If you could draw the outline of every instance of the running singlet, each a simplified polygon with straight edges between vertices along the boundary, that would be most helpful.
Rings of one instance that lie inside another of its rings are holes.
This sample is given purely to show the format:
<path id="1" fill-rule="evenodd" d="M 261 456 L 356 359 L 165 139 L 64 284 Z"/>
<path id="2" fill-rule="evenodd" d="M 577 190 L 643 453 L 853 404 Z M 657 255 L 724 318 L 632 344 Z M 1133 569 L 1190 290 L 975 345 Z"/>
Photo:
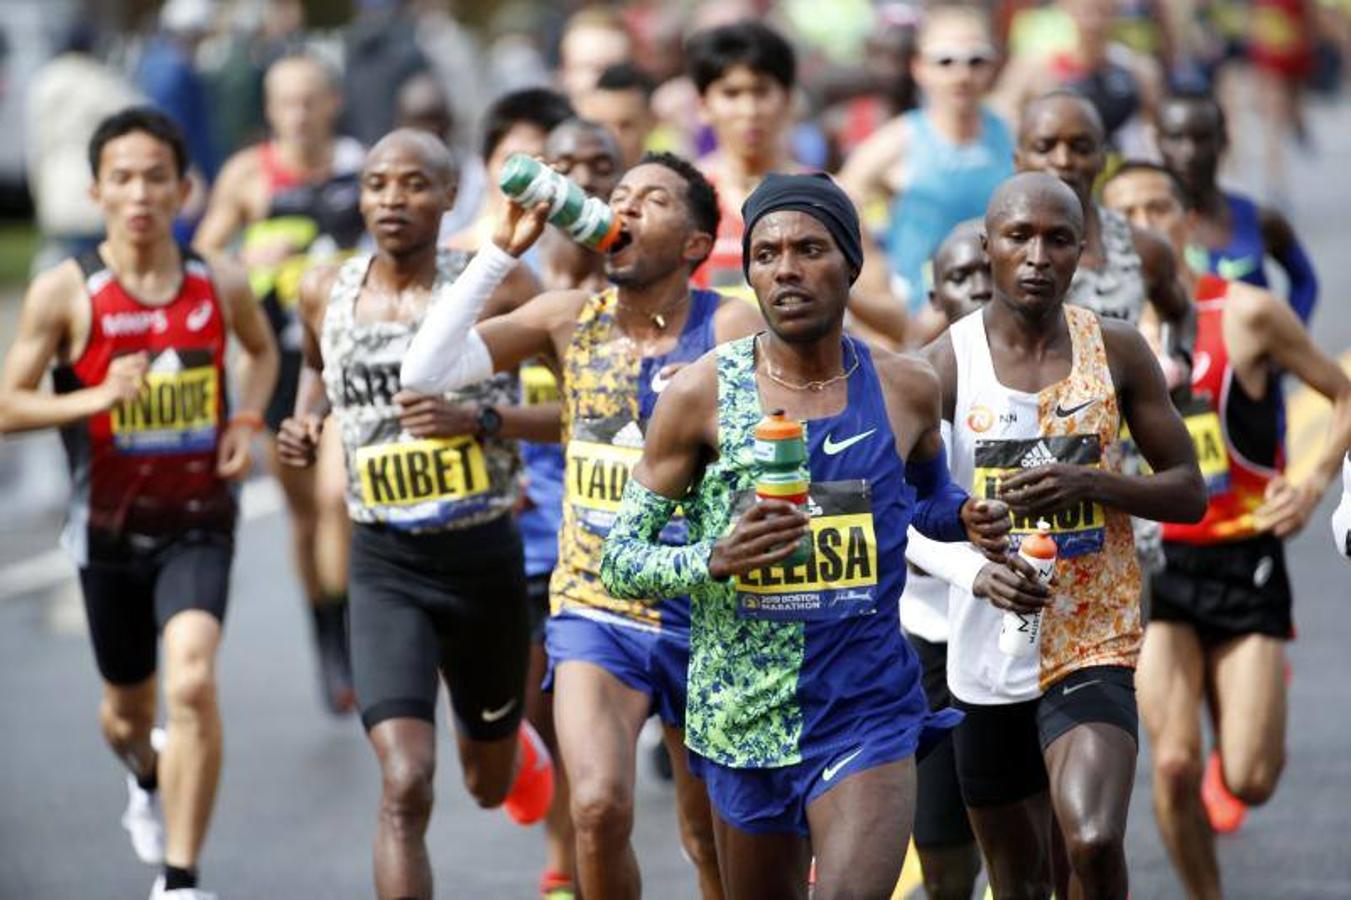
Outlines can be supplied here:
<path id="1" fill-rule="evenodd" d="M 1130 222 L 1118 212 L 1099 206 L 1106 263 L 1101 269 L 1089 269 L 1080 264 L 1073 277 L 1065 303 L 1086 308 L 1103 317 L 1119 319 L 1137 326 L 1147 294 L 1147 290 L 1142 271 L 1143 264 L 1135 246 Z"/>
<path id="2" fill-rule="evenodd" d="M 182 280 L 176 296 L 166 305 L 144 305 L 126 290 L 95 249 L 78 258 L 91 306 L 89 341 L 79 358 L 53 370 L 55 391 L 66 393 L 102 384 L 113 358 L 143 352 L 149 355 L 149 369 L 140 396 L 61 429 L 75 487 L 63 541 L 82 564 L 86 561 L 91 535 L 106 541 L 128 535 L 173 536 L 189 530 L 232 531 L 237 514 L 233 489 L 215 475 L 219 437 L 227 419 L 225 356 L 228 336 L 221 305 L 204 261 L 184 248 Z"/>
<path id="3" fill-rule="evenodd" d="M 400 389 L 399 372 L 404 355 L 421 322 L 359 322 L 354 312 L 372 257 L 365 255 L 344 262 L 332 288 L 322 328 L 323 377 L 330 404 L 341 428 L 348 482 L 346 503 L 353 522 L 378 523 L 403 531 L 420 532 L 460 529 L 482 524 L 509 512 L 516 502 L 518 459 L 512 442 L 466 435 L 416 439 L 403 431 L 399 422 L 400 407 L 393 399 Z M 518 395 L 515 376 L 503 373 L 445 396 L 456 402 L 511 406 Z M 442 251 L 438 258 L 438 277 L 432 288 L 430 302 L 441 302 L 442 290 L 462 272 L 471 256 L 458 251 Z"/>
<path id="4" fill-rule="evenodd" d="M 1265 242 L 1261 228 L 1259 207 L 1251 200 L 1241 195 L 1224 192 L 1231 216 L 1230 241 L 1225 247 L 1211 249 L 1195 244 L 1188 245 L 1186 252 L 1188 266 L 1198 273 L 1210 272 L 1227 281 L 1241 281 L 1267 289 L 1269 283 L 1265 268 Z"/>
<path id="5" fill-rule="evenodd" d="M 1002 612 L 987 601 L 955 587 L 950 593 L 949 684 L 954 695 L 971 704 L 1002 704 L 1032 699 L 1072 672 L 1089 666 L 1112 665 L 1134 667 L 1141 637 L 1139 598 L 1141 582 L 1128 515 L 1088 500 L 1048 517 L 1059 551 L 1053 602 L 1043 613 L 1039 656 L 1012 658 L 997 648 Z M 1068 305 L 1064 311 L 1074 350 L 1070 376 L 1033 394 L 1000 385 L 995 371 L 981 311 L 964 317 L 949 329 L 959 370 L 950 462 L 954 479 L 977 497 L 994 497 L 1000 479 L 1019 470 L 1055 462 L 1120 470 L 1119 438 L 1121 418 L 1097 315 Z M 1012 537 L 1015 541 L 1036 530 L 1034 517 L 1014 516 Z"/>
<path id="6" fill-rule="evenodd" d="M 562 503 L 565 461 L 561 445 L 552 443 L 537 443 L 521 441 L 520 451 L 525 470 L 524 493 L 531 505 L 516 517 L 524 543 L 526 574 L 530 578 L 549 575 L 558 561 L 558 536 L 562 522 Z M 522 366 L 520 373 L 522 406 L 533 406 L 556 402 L 560 399 L 557 381 L 551 370 L 537 362 Z"/>
<path id="7" fill-rule="evenodd" d="M 996 187 L 1013 173 L 1013 140 L 1005 123 L 989 110 L 981 108 L 981 136 L 966 144 L 953 144 L 934 128 L 926 111 L 919 109 L 904 114 L 911 134 L 906 167 L 908 174 L 903 188 L 893 204 L 884 241 L 890 267 L 906 283 L 908 308 L 912 315 L 927 303 L 928 261 L 952 228 L 965 220 L 984 215 L 987 204 Z"/>
<path id="8" fill-rule="evenodd" d="M 617 293 L 612 288 L 589 299 L 583 307 L 564 362 L 562 433 L 566 456 L 562 531 L 559 537 L 559 562 L 551 581 L 551 603 L 554 614 L 565 611 L 599 617 L 611 623 L 682 632 L 688 629 L 689 600 L 681 596 L 651 604 L 614 598 L 604 588 L 600 576 L 602 545 L 616 518 L 624 488 L 632 468 L 641 456 L 644 432 L 659 395 L 669 380 L 660 373 L 667 364 L 694 361 L 716 344 L 714 316 L 721 300 L 717 293 L 693 289 L 685 325 L 674 349 L 663 355 L 639 358 L 620 334 L 616 323 Z M 686 523 L 677 517 L 660 535 L 664 544 L 683 545 L 686 541 Z"/>
<path id="9" fill-rule="evenodd" d="M 1266 485 L 1284 469 L 1284 451 L 1278 427 L 1280 404 L 1275 375 L 1269 375 L 1262 400 L 1251 399 L 1235 376 L 1228 357 L 1223 335 L 1223 319 L 1229 283 L 1208 274 L 1198 280 L 1195 291 L 1197 327 L 1192 384 L 1195 406 L 1182 410 L 1208 490 L 1209 500 L 1205 516 L 1196 524 L 1164 523 L 1163 534 L 1165 541 L 1192 544 L 1212 544 L 1250 537 L 1257 533 L 1252 512 L 1263 504 Z"/>
<path id="10" fill-rule="evenodd" d="M 259 159 L 266 178 L 270 202 L 265 218 L 250 225 L 243 234 L 243 248 L 283 241 L 298 251 L 275 265 L 252 268 L 249 273 L 251 288 L 262 304 L 283 352 L 299 352 L 302 330 L 297 314 L 300 281 L 305 271 L 317 261 L 327 261 L 342 251 L 355 248 L 366 230 L 358 206 L 360 170 L 365 152 L 357 141 L 346 137 L 335 140 L 331 175 L 323 181 L 308 183 L 282 168 L 274 145 L 268 141 L 259 147 Z"/>
<path id="11" fill-rule="evenodd" d="M 927 715 L 917 658 L 898 627 L 898 600 L 904 586 L 906 533 L 913 501 L 888 417 L 881 387 L 867 346 L 851 339 L 844 350 L 860 363 L 848 379 L 848 403 L 838 415 L 805 422 L 809 455 L 812 558 L 796 566 L 774 565 L 721 583 L 709 580 L 692 597 L 686 741 L 695 752 L 725 766 L 762 768 L 795 764 L 805 756 L 857 745 L 857 736 L 880 720 L 898 722 Z M 753 501 L 757 473 L 753 432 L 762 415 L 755 375 L 755 342 L 748 337 L 718 348 L 718 458 L 709 465 L 687 506 L 691 541 L 723 535 Z"/>
<path id="12" fill-rule="evenodd" d="M 723 295 L 732 296 L 754 303 L 758 302 L 753 290 L 748 285 L 742 265 L 742 244 L 745 226 L 740 210 L 730 205 L 719 191 L 718 198 L 720 213 L 718 228 L 713 249 L 708 257 L 693 274 L 690 283 L 697 287 L 715 290 Z M 716 189 L 718 180 L 715 171 L 704 171 L 705 177 Z"/>

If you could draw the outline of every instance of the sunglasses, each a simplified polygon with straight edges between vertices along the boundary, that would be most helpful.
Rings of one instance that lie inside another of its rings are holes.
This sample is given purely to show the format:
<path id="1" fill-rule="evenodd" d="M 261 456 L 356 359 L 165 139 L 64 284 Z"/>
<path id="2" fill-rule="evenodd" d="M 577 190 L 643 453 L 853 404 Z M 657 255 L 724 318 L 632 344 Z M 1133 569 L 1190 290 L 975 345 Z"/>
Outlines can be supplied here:
<path id="1" fill-rule="evenodd" d="M 964 65 L 972 69 L 979 69 L 993 64 L 995 60 L 993 52 L 986 50 L 977 50 L 964 53 L 943 51 L 923 53 L 925 61 L 943 68 L 952 68 L 960 65 Z"/>

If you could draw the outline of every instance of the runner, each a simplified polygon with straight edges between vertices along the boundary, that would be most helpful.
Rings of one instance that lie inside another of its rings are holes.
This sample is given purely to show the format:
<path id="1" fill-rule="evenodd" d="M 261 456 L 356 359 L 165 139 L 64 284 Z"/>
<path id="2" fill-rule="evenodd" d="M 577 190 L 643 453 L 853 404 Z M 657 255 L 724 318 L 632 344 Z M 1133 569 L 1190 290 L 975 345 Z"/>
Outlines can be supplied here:
<path id="1" fill-rule="evenodd" d="M 437 676 L 445 680 L 456 720 L 456 734 L 465 787 L 483 808 L 501 805 L 523 825 L 544 818 L 553 792 L 552 762 L 538 735 L 523 721 L 529 630 L 520 536 L 509 514 L 517 499 L 517 457 L 512 439 L 542 436 L 512 405 L 518 388 L 510 375 L 487 379 L 449 395 L 417 393 L 399 385 L 398 366 L 426 311 L 452 301 L 443 294 L 467 266 L 468 254 L 436 249 L 440 219 L 454 200 L 454 168 L 441 140 L 411 128 L 390 133 L 373 148 L 361 176 L 361 209 L 377 251 L 307 273 L 300 296 L 307 360 L 322 375 L 346 455 L 347 501 L 352 520 L 351 635 L 354 679 L 362 720 L 381 767 L 382 789 L 374 856 L 375 889 L 379 898 L 431 898 L 432 874 L 424 839 L 432 807 Z M 323 410 L 301 408 L 284 422 L 278 441 L 283 462 L 294 467 L 314 464 Z"/>
<path id="2" fill-rule="evenodd" d="M 281 348 L 281 374 L 265 415 L 268 430 L 274 434 L 295 406 L 302 368 L 301 329 L 296 310 L 299 281 L 309 263 L 355 246 L 363 231 L 357 203 L 358 175 L 364 151 L 353 139 L 335 137 L 334 127 L 341 100 L 333 74 L 316 58 L 290 55 L 271 65 L 264 80 L 265 113 L 274 138 L 236 153 L 222 169 L 194 244 L 202 253 L 223 253 L 242 235 L 239 253 Z M 268 461 L 285 494 L 290 517 L 295 565 L 313 617 L 322 696 L 333 713 L 349 712 L 353 705 L 346 619 L 348 525 L 341 497 L 341 454 L 336 440 L 325 451 L 319 473 L 279 465 L 272 441 Z"/>
<path id="3" fill-rule="evenodd" d="M 924 96 L 924 107 L 904 114 L 879 128 L 847 161 L 840 174 L 840 183 L 864 207 L 879 197 L 890 206 L 885 239 L 886 249 L 897 294 L 907 299 L 910 315 L 922 315 L 928 296 L 927 264 L 942 240 L 961 221 L 982 215 L 991 193 L 1002 180 L 1013 173 L 1013 137 L 1004 122 L 982 104 L 998 63 L 987 21 L 978 7 L 942 6 L 928 12 L 918 35 L 918 55 L 911 68 Z"/>
<path id="4" fill-rule="evenodd" d="M 711 125 L 718 149 L 699 164 L 719 193 L 720 221 L 717 241 L 707 262 L 696 272 L 695 283 L 754 302 L 754 293 L 745 280 L 741 257 L 745 226 L 740 212 L 743 202 L 768 173 L 796 171 L 800 168 L 787 154 L 785 137 L 793 122 L 792 98 L 796 77 L 796 56 L 784 36 L 760 22 L 747 20 L 693 34 L 686 48 L 688 68 L 700 96 L 700 109 Z M 891 295 L 884 256 L 876 251 L 870 237 L 865 244 L 865 267 L 851 293 L 850 313 L 863 325 L 870 337 L 897 347 L 904 339 L 906 324 L 904 310 Z"/>
<path id="5" fill-rule="evenodd" d="M 525 468 L 524 509 L 517 517 L 524 541 L 527 588 L 530 600 L 532 648 L 527 685 L 527 716 L 554 755 L 558 753 L 551 694 L 540 689 L 549 669 L 544 635 L 549 614 L 549 582 L 558 561 L 564 490 L 565 461 L 562 447 L 556 442 L 541 444 L 523 442 L 520 449 Z M 586 120 L 570 119 L 553 129 L 545 144 L 545 160 L 577 183 L 588 195 L 607 200 L 623 171 L 617 142 L 605 128 Z M 547 290 L 582 290 L 598 293 L 606 288 L 604 256 L 579 245 L 552 228 L 540 238 L 542 283 Z M 547 818 L 548 854 L 540 885 L 545 900 L 567 900 L 572 897 L 576 871 L 575 844 L 566 780 L 561 766 L 556 773 L 554 801 Z M 522 403 L 558 423 L 560 415 L 558 383 L 549 367 L 537 361 L 521 366 Z"/>
<path id="6" fill-rule="evenodd" d="M 1227 281 L 1242 281 L 1264 289 L 1269 286 L 1264 257 L 1271 256 L 1284 272 L 1289 286 L 1288 301 L 1304 324 L 1308 323 L 1318 298 L 1318 282 L 1313 266 L 1288 219 L 1277 210 L 1261 206 L 1242 194 L 1221 189 L 1217 180 L 1218 169 L 1229 144 L 1225 113 L 1219 103 L 1210 95 L 1173 95 L 1162 104 L 1156 124 L 1159 151 L 1167 168 L 1180 180 L 1186 193 L 1186 203 L 1197 217 L 1187 249 L 1186 261 L 1198 272 L 1210 272 Z"/>
<path id="7" fill-rule="evenodd" d="M 984 223 L 995 296 L 980 314 L 964 317 L 925 351 L 942 380 L 943 417 L 953 425 L 951 464 L 955 479 L 980 496 L 996 496 L 1012 506 L 1014 536 L 1024 537 L 1042 516 L 1050 521 L 1060 554 L 1051 600 L 995 591 L 989 602 L 954 587 L 949 598 L 948 685 L 965 717 L 954 733 L 959 780 L 996 897 L 1050 897 L 1053 812 L 1068 856 L 1070 893 L 1073 897 L 1126 898 L 1127 880 L 1123 841 L 1137 754 L 1137 717 L 1132 674 L 1140 640 L 1140 579 L 1128 517 L 1200 519 L 1205 491 L 1185 427 L 1173 407 L 1153 353 L 1135 329 L 1065 303 L 1086 240 L 1082 200 L 1058 179 L 1033 172 L 1016 176 L 996 191 Z M 998 649 L 1002 610 L 1042 611 L 1038 653 L 1014 658 Z M 1155 475 L 1124 475 L 1117 471 L 1121 422 L 1127 422 Z"/>
<path id="8" fill-rule="evenodd" d="M 689 776 L 683 745 L 689 602 L 680 597 L 652 606 L 611 597 L 600 583 L 601 543 L 608 532 L 655 401 L 669 383 L 674 365 L 691 362 L 717 343 L 751 333 L 761 321 L 750 305 L 689 288 L 690 273 L 707 257 L 718 229 L 717 195 L 699 171 L 679 157 L 653 153 L 624 175 L 609 201 L 624 231 L 606 261 L 607 276 L 617 287 L 598 294 L 575 291 L 544 294 L 509 315 L 471 328 L 472 311 L 510 258 L 491 246 L 455 285 L 458 304 L 438 308 L 404 359 L 403 382 L 425 392 L 471 382 L 490 371 L 509 369 L 531 358 L 542 357 L 562 372 L 568 482 L 558 566 L 551 583 L 553 613 L 546 630 L 558 736 L 571 789 L 581 894 L 586 898 L 639 896 L 639 871 L 629 840 L 633 825 L 636 741 L 642 724 L 654 710 L 661 717 L 673 761 L 683 848 L 697 868 L 703 897 L 721 897 L 707 796 L 702 784 Z M 684 528 L 678 525 L 666 534 L 669 541 L 683 544 Z M 512 205 L 506 223 L 520 220 L 522 211 Z"/>
<path id="9" fill-rule="evenodd" d="M 1164 526 L 1167 568 L 1153 579 L 1152 606 L 1138 673 L 1141 707 L 1152 745 L 1154 802 L 1161 835 L 1191 897 L 1219 898 L 1220 883 L 1212 836 L 1201 801 L 1202 737 L 1198 712 L 1208 703 L 1214 718 L 1223 785 L 1245 804 L 1262 804 L 1271 797 L 1284 764 L 1286 702 L 1284 641 L 1292 635 L 1292 598 L 1282 542 L 1302 528 L 1337 475 L 1351 443 L 1351 380 L 1310 339 L 1291 308 L 1266 291 L 1213 276 L 1184 274 L 1198 307 L 1197 362 L 1191 379 L 1196 405 L 1187 409 L 1187 421 L 1210 493 L 1207 515 L 1197 524 Z M 1104 188 L 1104 202 L 1168 238 L 1180 253 L 1191 236 L 1182 188 L 1168 171 L 1150 164 L 1126 164 Z M 1275 381 L 1284 370 L 1335 402 L 1324 448 L 1309 478 L 1298 485 L 1285 480 Z"/>
<path id="10" fill-rule="evenodd" d="M 649 139 L 657 124 L 650 105 L 654 86 L 649 76 L 632 63 L 624 62 L 611 65 L 601 72 L 594 88 L 577 97 L 576 104 L 579 114 L 587 119 L 598 122 L 608 128 L 622 149 L 624 169 L 635 165 L 645 151 Z"/>
<path id="11" fill-rule="evenodd" d="M 122 820 L 140 860 L 165 867 L 152 888 L 151 899 L 208 900 L 216 895 L 197 890 L 197 863 L 210 819 L 221 765 L 221 726 L 213 671 L 227 602 L 237 505 L 231 482 L 248 472 L 249 446 L 277 374 L 277 350 L 241 272 L 225 262 L 206 262 L 174 243 L 171 224 L 190 193 L 186 144 L 176 124 L 158 110 L 127 108 L 103 121 L 88 144 L 95 196 L 108 236 L 96 249 L 40 275 L 29 287 L 17 333 L 0 377 L 0 432 L 61 427 L 75 487 L 62 540 L 79 567 L 94 654 L 104 684 L 100 717 L 105 740 L 128 768 L 129 803 Z M 163 635 L 166 732 L 154 728 L 157 708 L 157 638 Z M 229 392 L 224 364 L 230 335 L 238 339 L 237 392 Z M 54 395 L 38 389 L 48 364 L 53 364 Z"/>
<path id="12" fill-rule="evenodd" d="M 955 554 L 947 551 L 955 546 L 933 541 L 910 527 L 906 552 L 908 570 L 900 604 L 900 623 L 921 664 L 925 693 L 932 712 L 953 705 L 947 684 L 948 584 L 953 581 L 972 591 L 977 579 L 995 577 L 994 565 L 975 553 Z M 914 833 L 913 838 L 920 860 L 928 900 L 969 900 L 982 864 L 960 792 L 952 740 L 944 737 L 918 765 Z M 930 301 L 945 328 L 982 308 L 991 298 L 990 272 L 977 222 L 966 222 L 956 227 L 933 255 Z M 945 444 L 950 442 L 950 429 L 941 422 Z"/>
<path id="13" fill-rule="evenodd" d="M 901 634 L 896 603 L 905 580 L 903 557 L 907 524 L 941 540 L 962 540 L 978 526 L 1002 549 L 1008 514 L 1002 504 L 974 504 L 946 478 L 933 372 L 918 359 L 877 351 L 843 334 L 844 305 L 863 261 L 859 221 L 850 198 L 826 175 L 769 175 L 745 203 L 745 269 L 771 330 L 725 345 L 679 374 L 659 408 L 606 548 L 602 578 L 618 597 L 660 597 L 690 591 L 692 604 L 688 747 L 717 812 L 715 827 L 724 888 L 731 898 L 806 897 L 809 856 L 816 854 L 816 897 L 887 897 L 900 875 L 915 810 L 915 753 L 922 738 L 932 739 L 957 721 L 951 710 L 931 715 L 924 698 L 919 661 Z M 755 500 L 754 432 L 765 411 L 775 407 L 808 425 L 813 554 L 804 564 L 780 565 L 808 533 L 809 516 L 792 503 Z M 684 507 L 692 543 L 683 547 L 663 547 L 657 538 L 678 504 Z"/>

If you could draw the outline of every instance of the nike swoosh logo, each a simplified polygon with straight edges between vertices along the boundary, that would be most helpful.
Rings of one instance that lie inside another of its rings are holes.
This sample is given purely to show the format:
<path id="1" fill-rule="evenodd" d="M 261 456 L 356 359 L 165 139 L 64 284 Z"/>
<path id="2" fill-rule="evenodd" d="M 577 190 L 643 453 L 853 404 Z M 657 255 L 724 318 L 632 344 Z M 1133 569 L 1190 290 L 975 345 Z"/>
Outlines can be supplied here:
<path id="1" fill-rule="evenodd" d="M 1055 413 L 1058 417 L 1067 418 L 1098 401 L 1095 398 L 1065 410 L 1058 402 L 1055 408 Z"/>
<path id="2" fill-rule="evenodd" d="M 660 394 L 671 381 L 671 377 L 662 377 L 662 370 L 659 370 L 653 374 L 650 383 L 650 388 L 653 394 Z"/>
<path id="3" fill-rule="evenodd" d="M 1071 686 L 1067 686 L 1063 689 L 1062 696 L 1068 696 L 1074 692 L 1089 686 L 1100 683 L 1101 679 L 1096 679 Z"/>
<path id="4" fill-rule="evenodd" d="M 1251 257 L 1230 258 L 1224 257 L 1218 260 L 1216 266 L 1216 274 L 1225 281 L 1239 281 L 1259 268 L 1259 261 Z"/>
<path id="5" fill-rule="evenodd" d="M 832 436 L 828 434 L 823 444 L 824 452 L 828 455 L 835 455 L 843 451 L 853 445 L 867 438 L 875 432 L 877 428 L 873 428 L 848 438 L 837 443 L 832 440 Z"/>
<path id="6" fill-rule="evenodd" d="M 517 699 L 513 698 L 507 703 L 501 707 L 495 710 L 488 710 L 486 709 L 481 712 L 481 717 L 484 722 L 490 723 L 498 721 L 508 714 L 517 705 Z"/>
<path id="7" fill-rule="evenodd" d="M 864 747 L 860 746 L 852 752 L 840 759 L 825 768 L 822 775 L 824 781 L 831 781 L 839 770 L 863 752 Z"/>

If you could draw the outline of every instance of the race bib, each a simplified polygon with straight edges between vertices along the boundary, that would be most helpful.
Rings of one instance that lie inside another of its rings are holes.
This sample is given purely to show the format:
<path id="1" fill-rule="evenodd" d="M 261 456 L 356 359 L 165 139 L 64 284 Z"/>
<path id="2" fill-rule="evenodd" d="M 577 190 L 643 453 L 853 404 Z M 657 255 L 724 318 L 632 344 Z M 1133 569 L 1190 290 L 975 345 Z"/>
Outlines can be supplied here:
<path id="1" fill-rule="evenodd" d="M 173 454 L 209 451 L 215 446 L 220 400 L 220 387 L 216 367 L 209 365 L 172 371 L 151 371 L 146 374 L 144 387 L 136 398 L 118 403 L 109 412 L 114 444 L 120 452 L 136 454 Z"/>
<path id="2" fill-rule="evenodd" d="M 972 493 L 979 498 L 997 499 L 999 482 L 1002 478 L 1021 470 L 1051 463 L 1061 463 L 1097 467 L 1101 464 L 1102 450 L 1098 435 L 1070 435 L 1008 440 L 990 439 L 976 441 Z M 1036 532 L 1038 518 L 1045 518 L 1051 525 L 1051 533 L 1057 544 L 1060 558 L 1069 558 L 1099 552 L 1105 544 L 1105 515 L 1103 506 L 1089 499 L 1045 517 L 1012 514 L 1012 538 L 1015 545 L 1023 536 Z"/>
<path id="3" fill-rule="evenodd" d="M 580 527 L 601 537 L 607 536 L 617 517 L 624 489 L 633 467 L 642 456 L 643 432 L 637 423 L 622 416 L 574 421 L 566 452 L 565 497 Z M 687 527 L 678 510 L 676 515 L 662 530 L 660 540 L 665 544 L 680 545 L 686 542 Z"/>
<path id="4" fill-rule="evenodd" d="M 363 504 L 370 509 L 432 505 L 440 509 L 442 520 L 455 517 L 447 514 L 446 507 L 487 492 L 490 485 L 481 445 L 472 437 L 459 436 L 448 438 L 423 439 L 371 445 L 359 448 L 354 458 L 360 475 Z"/>
<path id="5" fill-rule="evenodd" d="M 737 595 L 737 615 L 742 618 L 781 621 L 832 621 L 876 613 L 878 576 L 877 544 L 871 507 L 870 485 L 864 480 L 812 483 L 807 508 L 811 521 L 812 556 L 805 563 L 789 566 L 781 564 L 762 568 L 732 579 Z M 733 522 L 755 501 L 753 492 L 735 495 Z"/>
<path id="6" fill-rule="evenodd" d="M 560 398 L 558 383 L 552 371 L 545 366 L 538 364 L 528 364 L 520 368 L 520 375 L 523 404 L 529 406 L 558 402 Z"/>
<path id="7" fill-rule="evenodd" d="M 1181 410 L 1186 427 L 1193 442 L 1200 470 L 1206 483 L 1208 495 L 1213 496 L 1228 490 L 1230 478 L 1229 460 L 1222 427 L 1218 414 L 1202 400 L 1194 399 Z"/>

